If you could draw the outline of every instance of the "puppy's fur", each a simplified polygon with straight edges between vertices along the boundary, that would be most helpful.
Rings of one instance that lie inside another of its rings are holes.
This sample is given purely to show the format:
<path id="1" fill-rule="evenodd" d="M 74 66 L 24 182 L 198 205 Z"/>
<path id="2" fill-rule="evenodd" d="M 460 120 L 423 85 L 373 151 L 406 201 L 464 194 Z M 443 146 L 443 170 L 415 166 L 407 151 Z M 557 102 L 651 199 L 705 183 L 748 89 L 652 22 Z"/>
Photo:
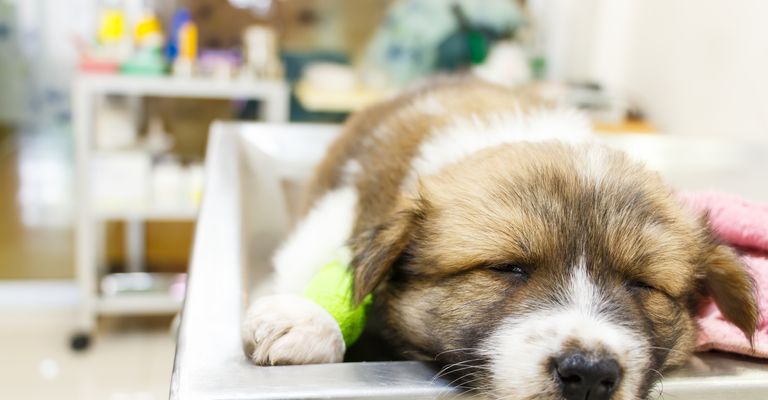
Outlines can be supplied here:
<path id="1" fill-rule="evenodd" d="M 727 317 L 751 338 L 758 318 L 752 284 L 733 250 L 714 241 L 703 216 L 695 216 L 682 209 L 659 177 L 617 151 L 588 143 L 589 125 L 577 114 L 554 110 L 546 111 L 506 89 L 479 82 L 459 80 L 422 88 L 353 115 L 319 167 L 310 187 L 303 220 L 274 258 L 281 296 L 257 299 L 244 322 L 247 351 L 261 365 L 341 361 L 344 349 L 340 333 L 319 307 L 283 312 L 300 293 L 308 278 L 343 245 L 352 248 L 356 300 L 375 292 L 375 316 L 384 319 L 388 340 L 410 357 L 444 362 L 463 384 L 494 397 L 552 399 L 567 397 L 556 365 L 563 356 L 575 352 L 594 360 L 611 359 L 618 364 L 619 378 L 611 383 L 610 399 L 646 398 L 660 371 L 683 362 L 690 356 L 696 335 L 693 317 L 700 296 L 711 295 Z"/>

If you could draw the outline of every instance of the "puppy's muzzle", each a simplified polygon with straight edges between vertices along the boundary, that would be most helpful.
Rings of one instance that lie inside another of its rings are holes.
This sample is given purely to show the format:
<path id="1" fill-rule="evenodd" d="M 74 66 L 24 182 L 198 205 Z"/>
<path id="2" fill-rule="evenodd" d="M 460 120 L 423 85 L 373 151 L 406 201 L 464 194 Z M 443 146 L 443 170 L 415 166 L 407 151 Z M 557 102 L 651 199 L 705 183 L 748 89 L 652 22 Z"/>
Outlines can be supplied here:
<path id="1" fill-rule="evenodd" d="M 616 360 L 609 356 L 596 357 L 580 351 L 575 351 L 563 355 L 554 359 L 552 363 L 553 374 L 559 384 L 563 397 L 567 400 L 609 400 L 618 387 L 621 376 L 620 366 Z"/>

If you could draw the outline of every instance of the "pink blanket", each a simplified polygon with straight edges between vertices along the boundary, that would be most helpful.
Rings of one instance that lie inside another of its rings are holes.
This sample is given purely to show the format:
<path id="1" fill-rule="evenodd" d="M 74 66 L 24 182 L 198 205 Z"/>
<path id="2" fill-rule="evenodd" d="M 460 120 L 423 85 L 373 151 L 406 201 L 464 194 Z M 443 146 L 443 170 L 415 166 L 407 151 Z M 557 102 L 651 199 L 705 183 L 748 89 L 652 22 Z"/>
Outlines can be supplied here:
<path id="1" fill-rule="evenodd" d="M 761 317 L 754 339 L 754 348 L 750 347 L 749 343 L 740 330 L 726 320 L 713 302 L 702 305 L 697 321 L 701 328 L 697 344 L 697 351 L 705 351 L 714 349 L 759 357 L 768 358 L 768 204 L 750 202 L 735 196 L 717 193 L 682 193 L 679 197 L 686 205 L 699 212 L 709 211 L 709 219 L 715 233 L 725 242 L 744 250 L 742 259 L 756 283 L 758 300 Z"/>

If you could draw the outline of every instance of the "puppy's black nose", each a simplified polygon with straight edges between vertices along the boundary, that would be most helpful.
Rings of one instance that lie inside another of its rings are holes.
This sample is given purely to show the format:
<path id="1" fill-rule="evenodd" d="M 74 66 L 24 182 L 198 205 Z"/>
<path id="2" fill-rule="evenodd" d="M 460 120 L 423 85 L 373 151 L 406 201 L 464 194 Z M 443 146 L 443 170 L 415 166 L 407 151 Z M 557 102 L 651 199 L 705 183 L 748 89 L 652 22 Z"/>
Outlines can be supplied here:
<path id="1" fill-rule="evenodd" d="M 596 359 L 579 352 L 567 354 L 554 360 L 555 377 L 559 380 L 562 393 L 566 400 L 608 400 L 617 388 L 621 377 L 619 365 L 615 359 L 609 358 Z"/>

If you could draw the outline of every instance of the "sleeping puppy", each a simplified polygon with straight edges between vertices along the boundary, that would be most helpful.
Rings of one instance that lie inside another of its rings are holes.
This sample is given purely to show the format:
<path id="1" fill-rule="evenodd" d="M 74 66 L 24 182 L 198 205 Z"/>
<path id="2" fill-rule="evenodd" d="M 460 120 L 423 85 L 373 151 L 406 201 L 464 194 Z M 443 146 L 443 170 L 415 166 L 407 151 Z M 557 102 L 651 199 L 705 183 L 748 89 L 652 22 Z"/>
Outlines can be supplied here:
<path id="1" fill-rule="evenodd" d="M 576 113 L 536 108 L 504 88 L 467 80 L 454 80 L 414 91 L 353 115 L 315 173 L 303 218 L 273 259 L 281 295 L 256 299 L 243 322 L 247 351 L 254 362 L 261 365 L 341 362 L 345 350 L 340 331 L 327 311 L 298 295 L 315 272 L 341 247 L 350 247 L 356 301 L 374 292 L 374 316 L 384 321 L 386 338 L 408 357 L 443 362 L 459 377 L 458 384 L 477 389 L 492 398 L 531 399 L 646 399 L 660 372 L 689 358 L 696 339 L 695 310 L 701 296 L 711 295 L 725 315 L 750 338 L 756 327 L 757 313 L 752 284 L 733 250 L 715 241 L 702 217 L 684 211 L 660 177 L 618 151 L 588 143 L 589 125 Z"/>

